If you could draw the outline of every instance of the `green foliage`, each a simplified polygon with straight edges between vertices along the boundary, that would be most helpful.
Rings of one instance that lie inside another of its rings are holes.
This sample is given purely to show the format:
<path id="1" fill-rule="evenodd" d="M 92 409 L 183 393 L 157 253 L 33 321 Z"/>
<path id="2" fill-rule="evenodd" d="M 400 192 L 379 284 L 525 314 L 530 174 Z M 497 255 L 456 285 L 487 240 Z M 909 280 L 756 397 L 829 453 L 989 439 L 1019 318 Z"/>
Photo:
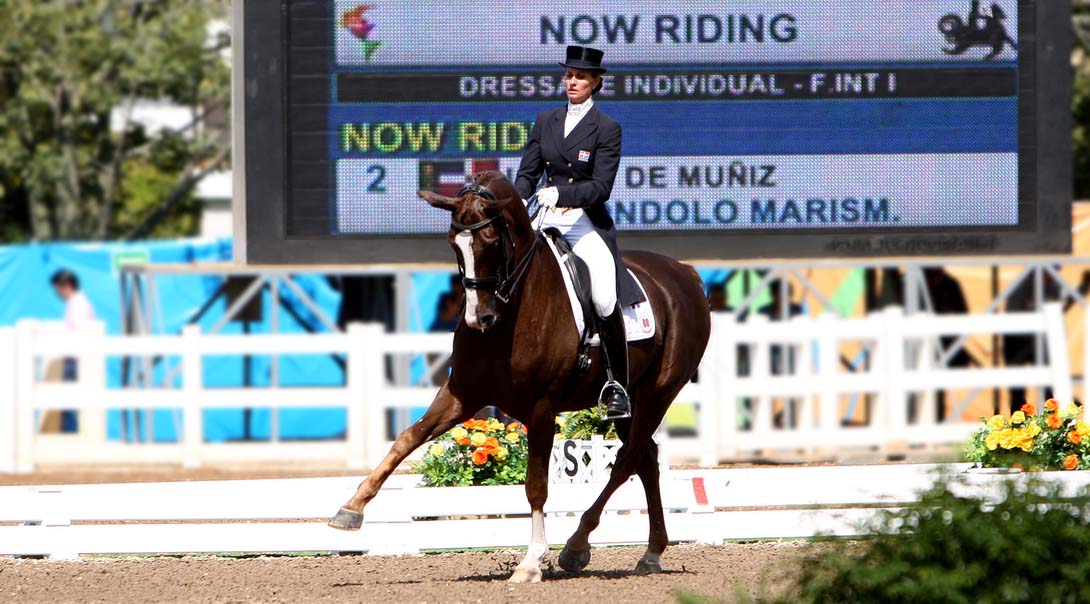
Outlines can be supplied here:
<path id="1" fill-rule="evenodd" d="M 226 126 L 204 117 L 225 115 L 229 94 L 229 65 L 220 51 L 226 40 L 210 34 L 213 21 L 226 18 L 226 0 L 177 0 L 143 3 L 132 0 L 86 0 L 79 2 L 47 2 L 39 0 L 9 0 L 0 12 L 0 165 L 0 236 L 3 240 L 105 238 L 152 232 L 168 236 L 193 232 L 189 193 L 200 177 L 223 161 L 227 154 Z M 131 120 L 131 107 L 142 98 L 189 106 L 194 117 L 192 126 L 174 132 L 148 132 Z M 147 203 L 147 179 L 132 173 L 150 169 L 159 176 L 154 204 Z M 126 202 L 141 201 L 145 207 L 126 208 Z"/>
<path id="2" fill-rule="evenodd" d="M 756 600 L 768 604 L 829 604 L 870 602 L 888 604 L 958 604 L 1077 603 L 1090 601 L 1090 556 L 1090 493 L 1067 497 L 1058 486 L 1036 481 L 1005 480 L 995 500 L 966 495 L 965 483 L 941 480 L 916 505 L 882 515 L 871 529 L 877 536 L 858 542 L 833 541 L 815 545 L 814 553 L 803 560 L 791 596 Z"/>
<path id="3" fill-rule="evenodd" d="M 447 486 L 498 485 L 525 484 L 528 455 L 528 442 L 525 430 L 520 424 L 513 422 L 506 426 L 496 420 L 487 420 L 470 420 L 452 429 L 427 446 L 422 461 L 413 465 L 412 471 L 422 474 L 423 486 L 441 487 Z"/>
<path id="4" fill-rule="evenodd" d="M 594 435 L 601 435 L 608 439 L 618 439 L 613 420 L 605 420 L 600 417 L 597 407 L 565 414 L 558 420 L 560 435 L 563 439 L 588 440 Z"/>

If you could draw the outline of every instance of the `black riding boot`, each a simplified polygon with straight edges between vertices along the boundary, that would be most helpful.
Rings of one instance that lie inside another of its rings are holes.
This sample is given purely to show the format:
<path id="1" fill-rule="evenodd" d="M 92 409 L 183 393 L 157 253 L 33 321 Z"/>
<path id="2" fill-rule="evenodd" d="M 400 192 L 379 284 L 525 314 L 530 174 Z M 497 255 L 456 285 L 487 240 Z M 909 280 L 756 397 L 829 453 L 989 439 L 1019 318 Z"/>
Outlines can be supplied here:
<path id="1" fill-rule="evenodd" d="M 631 413 L 630 401 L 627 391 L 629 372 L 627 338 L 620 306 L 616 306 L 610 316 L 603 319 L 599 318 L 599 331 L 607 381 L 600 395 L 599 404 L 605 407 L 605 419 L 621 419 L 630 417 Z"/>

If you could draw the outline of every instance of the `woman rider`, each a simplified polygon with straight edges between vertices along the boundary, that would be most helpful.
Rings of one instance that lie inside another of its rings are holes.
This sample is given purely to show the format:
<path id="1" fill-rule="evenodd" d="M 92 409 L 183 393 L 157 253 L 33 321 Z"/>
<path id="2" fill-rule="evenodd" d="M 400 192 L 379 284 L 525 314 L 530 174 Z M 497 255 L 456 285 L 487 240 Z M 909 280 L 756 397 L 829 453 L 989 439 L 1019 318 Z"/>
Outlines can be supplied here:
<path id="1" fill-rule="evenodd" d="M 537 198 L 544 212 L 543 227 L 554 227 L 562 233 L 575 252 L 589 267 L 593 302 L 599 318 L 597 322 L 607 371 L 607 383 L 600 396 L 608 418 L 629 417 L 627 339 L 619 303 L 634 304 L 643 300 L 642 294 L 619 260 L 613 221 L 606 207 L 619 164 L 621 144 L 621 129 L 618 123 L 595 106 L 593 96 L 602 88 L 602 50 L 568 45 L 564 66 L 568 106 L 540 113 L 530 134 L 515 181 L 515 187 L 525 200 L 532 196 L 544 174 L 543 188 L 537 191 Z"/>

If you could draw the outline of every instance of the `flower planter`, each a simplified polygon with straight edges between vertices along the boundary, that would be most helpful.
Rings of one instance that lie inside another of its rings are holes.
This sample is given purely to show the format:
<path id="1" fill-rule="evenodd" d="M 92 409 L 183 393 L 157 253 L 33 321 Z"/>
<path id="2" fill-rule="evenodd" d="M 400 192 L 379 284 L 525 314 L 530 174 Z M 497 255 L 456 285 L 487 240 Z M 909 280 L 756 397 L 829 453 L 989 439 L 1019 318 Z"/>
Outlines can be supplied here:
<path id="1" fill-rule="evenodd" d="M 558 439 L 554 441 L 550 461 L 550 484 L 580 484 L 605 482 L 609 476 L 622 442 L 618 440 L 607 440 L 597 434 L 588 440 Z"/>

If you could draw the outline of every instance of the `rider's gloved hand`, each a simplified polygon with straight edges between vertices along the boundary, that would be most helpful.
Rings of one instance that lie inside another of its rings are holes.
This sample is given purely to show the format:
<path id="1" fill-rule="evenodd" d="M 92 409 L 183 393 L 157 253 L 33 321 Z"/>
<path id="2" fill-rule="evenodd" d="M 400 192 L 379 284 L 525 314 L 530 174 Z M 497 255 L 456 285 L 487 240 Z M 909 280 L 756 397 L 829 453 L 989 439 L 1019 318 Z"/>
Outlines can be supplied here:
<path id="1" fill-rule="evenodd" d="M 552 208 L 556 208 L 559 195 L 558 189 L 555 187 L 542 188 L 538 193 L 538 201 L 543 207 Z"/>

